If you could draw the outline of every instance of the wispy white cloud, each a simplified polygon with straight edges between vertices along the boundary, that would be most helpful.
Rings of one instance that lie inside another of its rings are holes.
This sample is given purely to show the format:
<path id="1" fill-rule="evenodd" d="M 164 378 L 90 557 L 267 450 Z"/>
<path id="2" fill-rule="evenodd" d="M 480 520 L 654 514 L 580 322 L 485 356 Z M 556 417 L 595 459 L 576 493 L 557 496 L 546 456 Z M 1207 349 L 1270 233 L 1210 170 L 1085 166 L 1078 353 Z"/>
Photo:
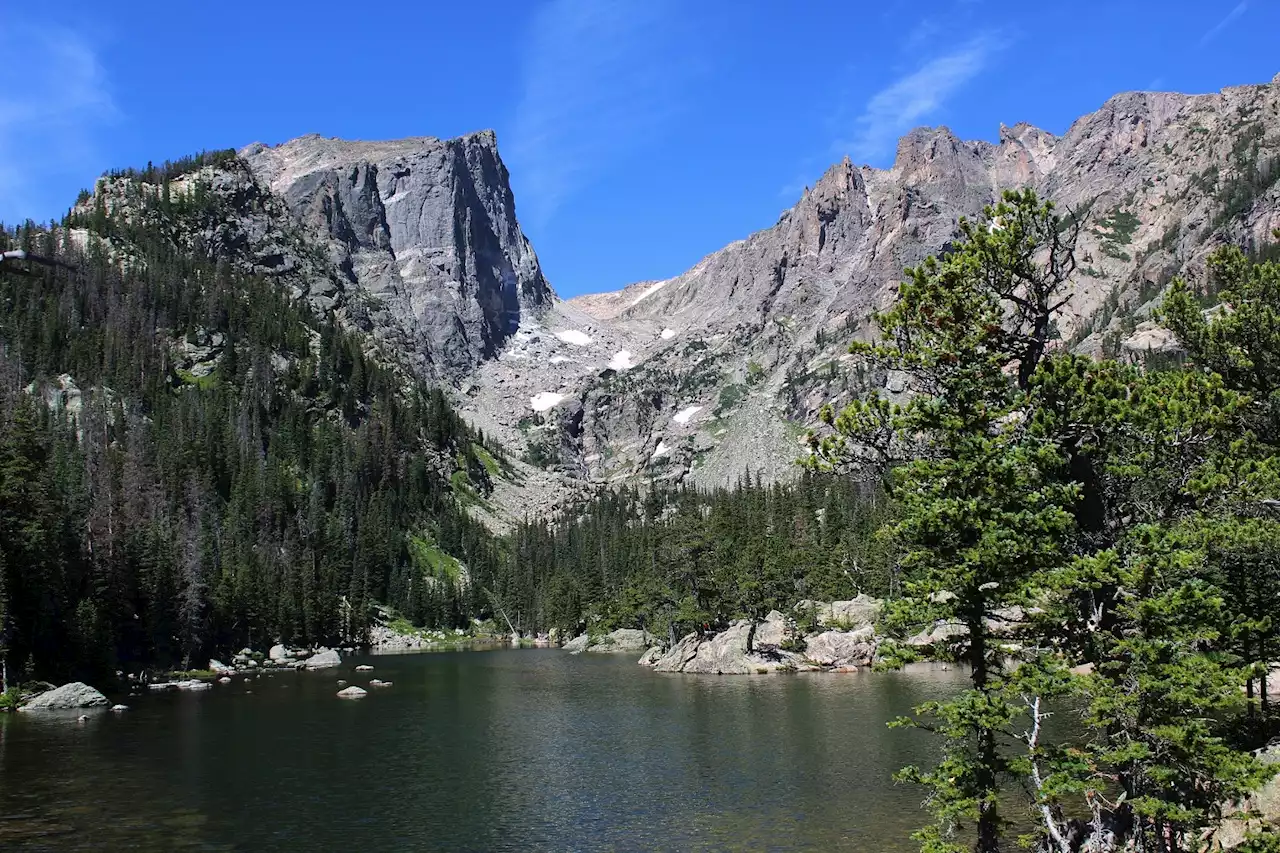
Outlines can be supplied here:
<path id="1" fill-rule="evenodd" d="M 57 211 L 42 191 L 51 177 L 82 172 L 94 161 L 94 130 L 118 116 L 105 73 L 94 50 L 82 36 L 66 29 L 7 23 L 4 29 L 5 61 L 0 64 L 0 220 L 14 222 L 29 218 L 46 218 Z"/>
<path id="2" fill-rule="evenodd" d="M 956 92 L 986 68 L 990 61 L 1008 42 L 1000 33 L 983 33 L 950 52 L 933 58 L 911 73 L 902 77 L 872 96 L 855 122 L 856 132 L 852 139 L 841 141 L 836 146 L 836 153 L 847 153 L 857 161 L 869 161 L 877 159 L 891 151 L 898 137 L 932 115 Z"/>
<path id="3" fill-rule="evenodd" d="M 1228 27 L 1237 19 L 1247 11 L 1248 5 L 1248 0 L 1243 0 L 1234 7 L 1217 23 L 1203 34 L 1197 45 L 1202 48 L 1215 38 Z"/>
<path id="4" fill-rule="evenodd" d="M 504 155 L 523 184 L 520 204 L 534 224 L 548 220 L 565 199 L 601 174 L 614 159 L 628 156 L 668 131 L 682 108 L 681 86 L 694 66 L 679 43 L 679 5 L 673 0 L 551 0 L 536 13 L 527 41 L 522 76 L 522 91 L 509 138 L 503 145 Z"/>

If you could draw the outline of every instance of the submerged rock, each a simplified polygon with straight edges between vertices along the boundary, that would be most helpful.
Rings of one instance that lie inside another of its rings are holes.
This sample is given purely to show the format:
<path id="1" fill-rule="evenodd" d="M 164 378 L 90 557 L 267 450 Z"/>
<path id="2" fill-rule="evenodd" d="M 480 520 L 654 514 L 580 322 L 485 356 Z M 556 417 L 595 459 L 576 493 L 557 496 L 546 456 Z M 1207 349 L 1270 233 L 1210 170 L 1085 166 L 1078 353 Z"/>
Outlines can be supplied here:
<path id="1" fill-rule="evenodd" d="M 384 681 L 377 679 L 373 679 L 369 682 L 369 686 L 373 688 L 384 688 L 393 686 L 393 682 L 389 681 Z"/>
<path id="2" fill-rule="evenodd" d="M 349 686 L 337 692 L 337 697 L 348 699 L 356 699 L 365 697 L 368 691 L 356 686 Z"/>
<path id="3" fill-rule="evenodd" d="M 94 688 L 81 682 L 72 682 L 42 693 L 28 700 L 20 709 L 25 710 L 61 710 L 77 708 L 106 706 L 110 704 L 105 696 Z"/>
<path id="4" fill-rule="evenodd" d="M 337 651 L 326 649 L 321 649 L 306 661 L 306 668 L 312 670 L 336 667 L 341 665 L 341 657 Z"/>
<path id="5" fill-rule="evenodd" d="M 359 665 L 355 667 L 355 671 L 360 672 L 374 671 L 374 667 L 370 665 Z"/>
<path id="6" fill-rule="evenodd" d="M 117 704 L 112 706 L 110 710 L 114 712 L 122 712 L 128 710 L 129 706 L 122 704 Z"/>

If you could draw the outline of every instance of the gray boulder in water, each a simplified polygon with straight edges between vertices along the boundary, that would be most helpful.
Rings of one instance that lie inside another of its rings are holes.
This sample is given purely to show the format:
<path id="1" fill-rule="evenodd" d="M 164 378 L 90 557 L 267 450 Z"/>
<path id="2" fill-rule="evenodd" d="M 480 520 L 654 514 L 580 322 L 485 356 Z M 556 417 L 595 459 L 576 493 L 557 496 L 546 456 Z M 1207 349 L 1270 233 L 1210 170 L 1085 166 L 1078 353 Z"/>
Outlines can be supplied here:
<path id="1" fill-rule="evenodd" d="M 72 682 L 38 695 L 29 700 L 22 706 L 22 710 L 61 710 L 79 708 L 109 706 L 109 702 L 103 694 L 94 688 L 81 682 Z"/>
<path id="2" fill-rule="evenodd" d="M 306 668 L 312 670 L 336 667 L 341 665 L 341 657 L 337 651 L 326 649 L 322 649 L 306 661 Z"/>
<path id="3" fill-rule="evenodd" d="M 356 699 L 366 697 L 367 691 L 362 688 L 355 686 L 349 686 L 337 692 L 338 698 L 351 699 Z"/>

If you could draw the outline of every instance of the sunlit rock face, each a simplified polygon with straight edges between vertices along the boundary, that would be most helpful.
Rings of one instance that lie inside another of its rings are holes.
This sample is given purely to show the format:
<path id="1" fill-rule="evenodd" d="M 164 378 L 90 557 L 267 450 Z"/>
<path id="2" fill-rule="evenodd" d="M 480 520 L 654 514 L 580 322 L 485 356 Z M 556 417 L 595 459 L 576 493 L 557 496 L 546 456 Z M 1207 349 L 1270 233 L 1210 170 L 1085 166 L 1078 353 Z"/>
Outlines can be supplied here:
<path id="1" fill-rule="evenodd" d="M 494 357 L 527 312 L 537 313 L 554 298 L 533 250 L 517 224 L 514 199 L 493 132 L 485 131 L 449 140 L 417 138 L 384 142 L 353 142 L 310 135 L 273 147 L 254 143 L 239 153 L 256 178 L 270 189 L 325 251 L 348 291 L 370 298 L 372 321 L 382 337 L 391 341 L 416 365 L 426 371 L 456 377 L 483 360 Z"/>

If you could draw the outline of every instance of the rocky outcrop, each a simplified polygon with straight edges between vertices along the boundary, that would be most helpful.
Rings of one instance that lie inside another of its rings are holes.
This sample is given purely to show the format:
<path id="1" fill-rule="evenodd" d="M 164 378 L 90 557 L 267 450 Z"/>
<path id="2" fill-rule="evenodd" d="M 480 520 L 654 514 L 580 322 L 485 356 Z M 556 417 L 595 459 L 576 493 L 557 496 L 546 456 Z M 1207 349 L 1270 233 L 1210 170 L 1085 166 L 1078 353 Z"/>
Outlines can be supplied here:
<path id="1" fill-rule="evenodd" d="M 448 140 L 418 138 L 384 142 L 355 142 L 310 135 L 273 147 L 253 143 L 239 153 L 255 177 L 282 201 L 307 232 L 324 247 L 345 288 L 354 289 L 378 303 L 372 314 L 376 332 L 401 348 L 421 372 L 456 377 L 495 355 L 527 312 L 538 312 L 553 296 L 532 248 L 517 224 L 514 199 L 492 130 Z"/>
<path id="2" fill-rule="evenodd" d="M 720 675 L 741 674 L 762 674 L 779 671 L 793 671 L 806 665 L 802 655 L 783 650 L 776 645 L 757 642 L 755 636 L 763 632 L 765 636 L 780 636 L 786 627 L 779 618 L 752 626 L 749 620 L 737 620 L 725 631 L 708 637 L 695 632 L 687 635 L 653 665 L 654 671 Z"/>
<path id="3" fill-rule="evenodd" d="M 630 652 L 650 647 L 655 639 L 645 631 L 637 629 L 617 629 L 609 633 L 593 636 L 584 633 L 564 644 L 561 648 L 576 655 L 585 651 L 598 652 Z"/>
<path id="4" fill-rule="evenodd" d="M 874 662 L 877 648 L 877 641 L 872 627 L 868 626 L 854 631 L 844 631 L 832 630 L 806 638 L 806 647 L 804 655 L 808 662 L 826 667 L 838 668 L 861 667 L 869 666 Z"/>
<path id="5" fill-rule="evenodd" d="M 873 625 L 880 616 L 882 609 L 882 600 L 860 593 L 855 599 L 845 601 L 821 602 L 807 600 L 797 603 L 794 609 L 797 620 L 806 620 L 812 616 L 821 626 L 836 626 L 846 630 L 850 630 Z"/>
<path id="6" fill-rule="evenodd" d="M 90 686 L 81 682 L 72 682 L 32 697 L 21 706 L 21 710 L 32 711 L 66 710 L 70 709 L 94 707 L 104 707 L 110 704 L 108 700 L 101 692 Z"/>
<path id="7" fill-rule="evenodd" d="M 880 170 L 843 161 L 830 168 L 775 224 L 709 255 L 681 275 L 569 301 L 596 324 L 596 337 L 624 335 L 633 366 L 624 372 L 597 370 L 551 390 L 584 403 L 585 414 L 561 457 L 575 451 L 591 477 L 649 476 L 711 484 L 732 483 L 746 467 L 768 479 L 794 476 L 798 445 L 788 422 L 811 426 L 822 403 L 842 403 L 873 388 L 902 392 L 891 377 L 861 373 L 846 351 L 847 342 L 871 335 L 870 313 L 891 299 L 906 267 L 943 251 L 954 238 L 959 217 L 975 217 L 1005 189 L 1029 185 L 1082 218 L 1073 296 L 1057 324 L 1060 346 L 1136 360 L 1177 353 L 1176 341 L 1144 322 L 1155 297 L 1177 273 L 1201 280 L 1205 253 L 1226 240 L 1254 247 L 1269 242 L 1280 217 L 1280 82 L 1230 88 L 1211 95 L 1128 93 L 1116 96 L 1057 136 L 1022 123 L 1000 129 L 998 142 L 962 140 L 945 127 L 916 129 L 901 139 L 892 168 Z M 674 416 L 697 407 L 692 419 L 677 421 Z"/>
<path id="8" fill-rule="evenodd" d="M 1245 800 L 1228 811 L 1226 818 L 1214 833 L 1207 851 L 1227 851 L 1236 849 L 1243 845 L 1248 835 L 1264 829 L 1280 830 L 1280 745 L 1270 745 L 1258 753 L 1259 759 L 1277 773 Z"/>

